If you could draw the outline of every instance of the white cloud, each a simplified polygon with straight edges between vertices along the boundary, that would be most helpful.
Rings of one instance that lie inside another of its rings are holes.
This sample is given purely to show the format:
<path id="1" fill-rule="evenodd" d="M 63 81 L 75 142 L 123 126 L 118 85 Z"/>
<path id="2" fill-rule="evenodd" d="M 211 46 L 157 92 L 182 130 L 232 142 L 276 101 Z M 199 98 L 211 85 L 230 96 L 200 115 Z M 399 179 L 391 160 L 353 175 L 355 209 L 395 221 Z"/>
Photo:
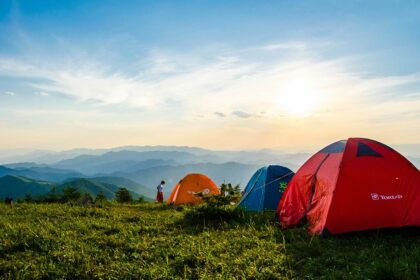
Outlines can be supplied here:
<path id="1" fill-rule="evenodd" d="M 61 68 L 4 58 L 0 58 L 0 75 L 4 74 L 38 79 L 42 81 L 33 82 L 29 84 L 37 90 L 35 94 L 46 97 L 49 92 L 59 93 L 70 96 L 82 101 L 94 101 L 101 105 L 122 105 L 134 108 L 142 108 L 159 116 L 160 119 L 173 119 L 174 113 L 178 119 L 192 117 L 199 111 L 205 119 L 222 117 L 221 112 L 233 112 L 235 116 L 243 118 L 257 115 L 249 112 L 264 112 L 265 119 L 288 114 L 277 103 L 281 102 L 282 90 L 290 82 L 309 84 L 316 93 L 317 107 L 313 114 L 328 115 L 328 112 L 338 112 L 356 116 L 360 109 L 372 104 L 379 105 L 372 98 L 397 87 L 420 83 L 420 72 L 402 76 L 369 77 L 346 70 L 350 60 L 335 60 L 323 61 L 307 59 L 288 61 L 255 61 L 242 56 L 238 54 L 212 58 L 193 64 L 198 59 L 183 57 L 184 63 L 179 59 L 155 53 L 147 62 L 147 69 L 133 74 L 129 74 L 87 61 L 83 64 Z M 265 47 L 269 49 L 306 46 L 302 43 L 285 43 Z M 409 106 L 390 108 L 391 113 L 417 109 Z M 371 112 L 364 112 L 365 116 Z"/>
<path id="2" fill-rule="evenodd" d="M 224 118 L 226 117 L 226 114 L 222 112 L 214 112 L 215 115 L 219 117 Z"/>
<path id="3" fill-rule="evenodd" d="M 269 51 L 278 50 L 304 50 L 307 48 L 307 44 L 303 42 L 287 42 L 285 43 L 280 43 L 270 44 L 262 47 L 261 49 L 266 50 L 271 50 Z"/>
<path id="4" fill-rule="evenodd" d="M 33 95 L 41 96 L 45 96 L 43 97 L 48 96 L 49 96 L 49 93 L 41 91 L 37 91 L 33 93 L 35 94 Z"/>
<path id="5" fill-rule="evenodd" d="M 13 96 L 17 95 L 16 94 L 16 93 L 11 91 L 7 91 L 3 93 L 6 95 Z"/>
<path id="6" fill-rule="evenodd" d="M 246 112 L 240 111 L 235 111 L 231 114 L 240 118 L 250 118 L 252 115 Z"/>
<path id="7" fill-rule="evenodd" d="M 0 61 L 0 74 L 23 77 L 22 82 L 27 77 L 36 92 L 63 94 L 82 102 L 88 101 L 82 109 L 77 106 L 65 104 L 66 111 L 56 109 L 35 111 L 31 109 L 13 113 L 13 120 L 20 123 L 8 124 L 8 129 L 18 129 L 14 138 L 19 139 L 28 134 L 28 127 L 33 130 L 34 136 L 42 127 L 47 136 L 38 139 L 43 144 L 49 136 L 54 143 L 66 142 L 70 147 L 75 145 L 73 135 L 79 135 L 81 124 L 88 138 L 80 136 L 78 146 L 93 140 L 104 145 L 115 145 L 131 143 L 204 145 L 226 147 L 238 147 L 237 135 L 241 135 L 241 146 L 246 147 L 268 147 L 283 145 L 287 147 L 303 145 L 323 145 L 334 140 L 354 136 L 368 137 L 390 143 L 414 143 L 420 141 L 414 132 L 420 125 L 420 98 L 402 98 L 401 95 L 419 96 L 420 73 L 398 76 L 367 76 L 348 70 L 349 60 L 334 60 L 322 61 L 314 59 L 307 59 L 288 61 L 257 61 L 234 55 L 210 59 L 203 63 L 194 64 L 192 59 L 185 64 L 167 57 L 159 62 L 157 67 L 130 75 L 121 71 L 98 66 L 91 63 L 58 69 L 51 66 L 31 64 L 23 61 L 4 64 Z M 305 84 L 312 89 L 318 104 L 309 116 L 299 117 L 289 115 L 284 106 L 283 91 L 292 82 Z M 65 127 L 68 133 L 65 138 L 56 139 L 55 129 Z M 390 92 L 396 94 L 391 98 L 381 98 Z M 161 131 L 165 131 L 170 137 L 160 137 Z M 286 130 L 288 137 L 279 137 Z M 29 124 L 21 125 L 26 120 Z M 213 136 L 209 137 L 209 130 Z"/>

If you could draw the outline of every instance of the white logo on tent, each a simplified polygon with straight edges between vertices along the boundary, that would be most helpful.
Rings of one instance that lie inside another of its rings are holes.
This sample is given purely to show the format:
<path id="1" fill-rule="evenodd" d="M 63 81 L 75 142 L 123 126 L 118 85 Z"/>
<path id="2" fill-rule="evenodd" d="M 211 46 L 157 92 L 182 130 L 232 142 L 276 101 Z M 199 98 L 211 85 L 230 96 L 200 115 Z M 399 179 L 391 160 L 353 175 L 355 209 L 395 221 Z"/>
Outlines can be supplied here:
<path id="1" fill-rule="evenodd" d="M 202 194 L 206 195 L 210 193 L 210 189 L 206 188 L 200 193 L 204 193 Z M 192 195 L 195 195 L 201 192 L 188 191 L 186 192 Z"/>
<path id="2" fill-rule="evenodd" d="M 376 193 L 371 193 L 372 200 L 379 200 L 379 195 Z"/>
<path id="3" fill-rule="evenodd" d="M 400 194 L 394 195 L 383 195 L 375 193 L 371 193 L 371 196 L 372 200 L 399 200 L 403 198 L 404 197 Z"/>

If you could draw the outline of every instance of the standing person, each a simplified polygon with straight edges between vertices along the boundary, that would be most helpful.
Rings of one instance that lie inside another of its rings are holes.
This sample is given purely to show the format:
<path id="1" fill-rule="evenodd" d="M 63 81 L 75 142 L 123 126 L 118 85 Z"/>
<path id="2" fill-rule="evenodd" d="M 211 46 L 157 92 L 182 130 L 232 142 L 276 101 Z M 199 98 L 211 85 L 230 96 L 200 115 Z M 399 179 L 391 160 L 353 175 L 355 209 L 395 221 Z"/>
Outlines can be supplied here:
<path id="1" fill-rule="evenodd" d="M 156 202 L 158 203 L 162 203 L 164 198 L 163 197 L 163 186 L 165 183 L 166 182 L 162 180 L 160 184 L 157 187 L 157 191 Z"/>

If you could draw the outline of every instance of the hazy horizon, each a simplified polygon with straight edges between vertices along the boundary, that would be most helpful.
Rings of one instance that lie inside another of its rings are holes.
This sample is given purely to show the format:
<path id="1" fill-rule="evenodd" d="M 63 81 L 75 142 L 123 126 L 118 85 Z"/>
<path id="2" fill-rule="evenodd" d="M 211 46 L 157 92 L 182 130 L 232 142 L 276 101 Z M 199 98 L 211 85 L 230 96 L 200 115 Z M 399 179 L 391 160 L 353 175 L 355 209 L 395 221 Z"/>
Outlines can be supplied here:
<path id="1" fill-rule="evenodd" d="M 104 150 L 124 148 L 137 147 L 148 147 L 155 148 L 164 147 L 187 148 L 195 148 L 207 150 L 218 151 L 253 151 L 266 150 L 283 151 L 287 152 L 287 148 L 283 147 L 259 147 L 239 148 L 241 147 L 233 148 L 215 148 L 203 146 L 183 145 L 176 145 L 168 143 L 168 144 L 145 145 L 141 144 L 126 144 L 115 146 L 77 146 L 65 148 L 44 148 L 40 147 L 28 148 L 21 147 L 13 148 L 5 148 L 7 149 L 0 148 L 0 151 L 44 151 L 63 152 L 75 150 Z M 292 152 L 310 152 L 315 149 L 321 149 L 334 142 L 325 143 L 323 146 L 303 146 L 295 148 L 290 150 Z M 383 143 L 392 147 L 396 146 L 409 148 L 411 147 L 415 148 L 420 147 L 420 143 L 402 143 L 398 144 L 394 143 Z M 347 139 L 336 139 L 336 141 L 345 140 Z M 351 137 L 354 138 L 361 138 L 359 137 Z M 420 155 L 420 150 L 418 152 Z"/>
<path id="2" fill-rule="evenodd" d="M 77 147 L 100 148 L 130 145 L 172 145 L 204 147 L 215 150 L 256 150 L 270 148 L 294 152 L 317 150 L 333 142 L 351 137 L 371 138 L 389 145 L 420 144 L 420 55 L 419 16 L 420 2 L 380 1 L 276 1 L 270 2 L 250 1 L 140 1 L 136 2 L 108 1 L 23 1 L 3 0 L 0 7 L 0 150 L 25 149 L 66 150 Z"/>

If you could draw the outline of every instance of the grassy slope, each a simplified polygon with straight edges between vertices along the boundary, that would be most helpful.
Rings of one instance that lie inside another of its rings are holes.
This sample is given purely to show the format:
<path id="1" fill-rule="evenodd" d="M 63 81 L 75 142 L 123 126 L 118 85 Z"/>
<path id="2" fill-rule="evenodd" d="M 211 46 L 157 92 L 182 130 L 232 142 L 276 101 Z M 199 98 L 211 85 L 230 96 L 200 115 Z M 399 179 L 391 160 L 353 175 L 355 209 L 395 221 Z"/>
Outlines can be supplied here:
<path id="1" fill-rule="evenodd" d="M 113 206 L 109 208 L 86 208 L 61 205 L 16 205 L 11 208 L 0 204 L 0 277 L 14 279 L 65 278 L 69 279 L 100 278 L 122 279 L 173 278 L 254 278 L 341 279 L 414 279 L 420 277 L 420 239 L 418 233 L 406 230 L 380 231 L 327 238 L 309 237 L 303 229 L 281 231 L 275 223 L 260 216 L 250 218 L 244 223 L 225 223 L 212 228 L 203 224 L 189 225 L 182 221 L 185 211 L 178 211 L 151 204 L 136 206 Z"/>
<path id="2" fill-rule="evenodd" d="M 150 189 L 145 186 L 144 186 L 126 178 L 118 177 L 102 176 L 104 177 L 95 177 L 90 179 L 92 180 L 103 183 L 111 184 L 115 185 L 119 187 L 124 187 L 131 191 L 136 193 L 138 197 L 139 194 L 144 196 L 146 200 L 154 201 L 153 200 L 155 199 L 151 199 L 155 196 L 156 192 L 155 189 Z"/>
<path id="3" fill-rule="evenodd" d="M 91 179 L 89 178 L 75 178 L 66 180 L 63 184 L 57 185 L 51 182 L 43 181 L 20 176 L 11 175 L 0 177 L 0 201 L 6 197 L 10 196 L 15 199 L 24 198 L 26 194 L 30 194 L 35 197 L 47 195 L 53 186 L 57 187 L 58 191 L 62 191 L 64 188 L 73 187 L 78 189 L 82 193 L 89 193 L 95 197 L 98 193 L 103 192 L 108 199 L 113 199 L 115 196 L 115 192 L 121 187 L 127 187 L 131 193 L 133 198 L 137 199 L 140 195 L 144 196 L 147 201 L 153 201 L 152 197 L 154 195 L 151 190 L 148 190 L 144 187 L 127 179 L 114 177 L 103 177 Z"/>
<path id="4" fill-rule="evenodd" d="M 10 196 L 15 199 L 20 197 L 23 198 L 25 194 L 30 193 L 34 196 L 42 195 L 48 193 L 53 185 L 53 183 L 38 180 L 34 180 L 29 178 L 18 176 L 11 175 L 7 175 L 0 178 L 0 199 L 4 199 L 6 197 Z"/>

